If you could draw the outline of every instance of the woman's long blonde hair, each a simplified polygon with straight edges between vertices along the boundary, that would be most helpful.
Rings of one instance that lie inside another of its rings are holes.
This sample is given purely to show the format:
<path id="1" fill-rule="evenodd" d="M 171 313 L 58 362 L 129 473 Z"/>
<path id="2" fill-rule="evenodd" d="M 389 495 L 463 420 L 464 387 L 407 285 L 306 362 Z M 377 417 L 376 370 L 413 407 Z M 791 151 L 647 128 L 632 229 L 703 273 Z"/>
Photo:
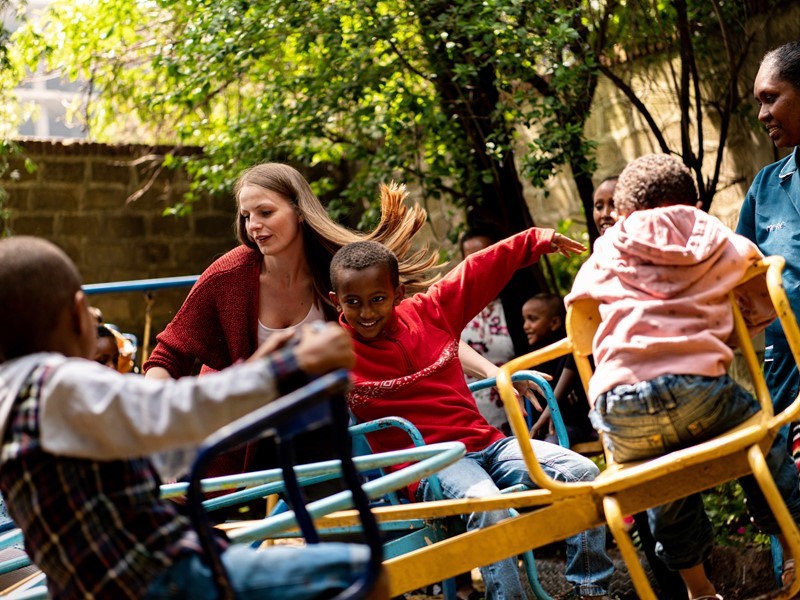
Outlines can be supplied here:
<path id="1" fill-rule="evenodd" d="M 291 166 L 279 163 L 264 163 L 249 168 L 240 175 L 234 187 L 234 194 L 238 205 L 240 194 L 244 186 L 257 186 L 278 194 L 287 199 L 303 218 L 302 226 L 307 260 L 314 280 L 315 293 L 322 301 L 324 306 L 329 303 L 328 294 L 331 288 L 329 270 L 331 258 L 339 248 L 356 241 L 370 240 L 382 243 L 394 252 L 398 258 L 401 282 L 407 285 L 412 292 L 425 288 L 439 277 L 429 273 L 439 262 L 438 253 L 429 249 L 427 244 L 415 251 L 411 251 L 413 238 L 426 222 L 427 212 L 416 203 L 409 207 L 404 202 L 408 194 L 404 185 L 393 182 L 380 185 L 381 219 L 378 225 L 372 232 L 364 233 L 354 231 L 333 221 L 302 175 Z M 249 247 L 257 250 L 257 245 L 247 234 L 244 217 L 237 211 L 234 227 L 238 240 Z"/>

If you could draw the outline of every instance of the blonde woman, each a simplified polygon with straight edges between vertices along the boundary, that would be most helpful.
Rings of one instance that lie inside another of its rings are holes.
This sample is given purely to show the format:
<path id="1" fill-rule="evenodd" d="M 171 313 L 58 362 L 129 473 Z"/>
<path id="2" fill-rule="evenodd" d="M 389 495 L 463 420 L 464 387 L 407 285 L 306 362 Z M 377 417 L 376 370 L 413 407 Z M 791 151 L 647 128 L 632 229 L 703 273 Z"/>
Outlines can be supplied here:
<path id="1" fill-rule="evenodd" d="M 425 248 L 410 253 L 412 239 L 426 221 L 425 210 L 416 205 L 408 207 L 403 203 L 407 195 L 403 185 L 381 185 L 381 222 L 371 233 L 355 232 L 332 221 L 305 179 L 297 170 L 285 164 L 263 163 L 248 169 L 241 174 L 234 188 L 237 210 L 234 229 L 241 244 L 210 265 L 195 284 L 180 310 L 157 339 L 157 344 L 144 366 L 145 376 L 151 378 L 178 378 L 191 373 L 196 361 L 203 365 L 203 371 L 220 370 L 250 356 L 262 342 L 273 336 L 290 337 L 296 327 L 315 320 L 336 320 L 336 313 L 327 296 L 330 289 L 329 267 L 332 256 L 342 246 L 358 240 L 373 240 L 383 243 L 401 257 L 400 276 L 407 284 L 425 286 L 424 274 L 438 263 L 438 254 Z M 228 456 L 214 467 L 214 474 L 241 472 L 273 463 L 270 455 L 257 456 L 259 451 L 270 451 L 262 445 L 248 446 L 245 452 Z M 331 447 L 318 432 L 304 446 Z M 320 458 L 312 447 L 308 456 L 298 456 L 299 460 Z"/>

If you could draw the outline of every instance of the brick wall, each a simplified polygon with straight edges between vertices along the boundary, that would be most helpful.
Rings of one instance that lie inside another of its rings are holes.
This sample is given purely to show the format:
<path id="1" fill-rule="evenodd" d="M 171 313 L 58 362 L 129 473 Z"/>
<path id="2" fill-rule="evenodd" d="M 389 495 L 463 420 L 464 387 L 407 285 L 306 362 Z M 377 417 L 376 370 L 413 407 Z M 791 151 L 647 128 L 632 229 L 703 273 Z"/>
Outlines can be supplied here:
<path id="1" fill-rule="evenodd" d="M 78 265 L 86 283 L 93 283 L 198 274 L 216 258 L 236 244 L 232 228 L 235 206 L 232 197 L 203 198 L 195 202 L 192 214 L 185 217 L 162 216 L 163 210 L 179 201 L 188 186 L 185 173 L 165 170 L 156 175 L 148 191 L 135 201 L 129 201 L 130 196 L 144 187 L 154 173 L 150 158 L 163 150 L 147 146 L 112 146 L 86 142 L 68 143 L 32 141 L 21 143 L 27 156 L 37 164 L 36 172 L 28 174 L 20 161 L 11 165 L 20 174 L 19 179 L 1 182 L 9 193 L 10 227 L 14 234 L 36 235 L 52 241 L 64 249 Z M 92 295 L 92 303 L 102 309 L 107 320 L 142 338 L 145 318 L 145 298 L 141 292 Z M 157 292 L 153 305 L 152 334 L 161 331 L 180 305 L 187 292 L 188 288 Z"/>

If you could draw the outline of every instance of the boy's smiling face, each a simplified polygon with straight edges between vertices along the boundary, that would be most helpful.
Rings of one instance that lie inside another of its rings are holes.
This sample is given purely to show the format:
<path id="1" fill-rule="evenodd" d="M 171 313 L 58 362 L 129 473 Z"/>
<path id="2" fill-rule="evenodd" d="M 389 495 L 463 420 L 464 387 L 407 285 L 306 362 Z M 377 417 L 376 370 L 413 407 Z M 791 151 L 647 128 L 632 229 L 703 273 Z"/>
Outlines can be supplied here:
<path id="1" fill-rule="evenodd" d="M 523 327 L 525 333 L 529 344 L 533 345 L 548 337 L 560 327 L 561 323 L 561 319 L 557 316 L 550 314 L 547 303 L 539 299 L 530 299 L 522 307 Z"/>
<path id="2" fill-rule="evenodd" d="M 377 264 L 361 270 L 342 268 L 336 275 L 336 292 L 330 292 L 330 299 L 342 312 L 347 322 L 362 338 L 372 339 L 378 336 L 392 317 L 394 307 L 404 298 L 404 286 L 401 284 L 394 288 L 388 266 L 381 264 Z"/>

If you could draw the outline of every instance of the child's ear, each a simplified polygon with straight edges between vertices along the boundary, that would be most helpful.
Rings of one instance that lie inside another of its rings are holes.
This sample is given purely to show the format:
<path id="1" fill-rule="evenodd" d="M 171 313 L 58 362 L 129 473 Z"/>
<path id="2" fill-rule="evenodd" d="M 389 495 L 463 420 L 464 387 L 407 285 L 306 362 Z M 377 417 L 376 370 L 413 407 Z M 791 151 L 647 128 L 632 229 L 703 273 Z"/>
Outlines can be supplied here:
<path id="1" fill-rule="evenodd" d="M 404 299 L 405 295 L 405 284 L 400 284 L 395 288 L 395 292 L 394 305 L 396 306 Z"/>
<path id="2" fill-rule="evenodd" d="M 329 298 L 335 307 L 338 313 L 342 311 L 341 306 L 339 302 L 338 297 L 335 292 L 331 291 L 329 293 Z"/>
<path id="3" fill-rule="evenodd" d="M 550 332 L 554 332 L 558 330 L 563 326 L 563 322 L 560 316 L 552 316 L 550 324 Z"/>
<path id="4" fill-rule="evenodd" d="M 96 351 L 97 337 L 97 331 L 96 318 L 89 309 L 89 304 L 83 291 L 79 290 L 75 293 L 71 310 L 73 332 L 79 341 L 79 348 L 76 348 L 78 355 L 88 359 L 92 359 Z"/>
<path id="5" fill-rule="evenodd" d="M 86 329 L 94 326 L 94 318 L 89 310 L 85 295 L 82 290 L 78 290 L 74 295 L 71 309 L 73 330 L 77 334 L 82 334 Z"/>

